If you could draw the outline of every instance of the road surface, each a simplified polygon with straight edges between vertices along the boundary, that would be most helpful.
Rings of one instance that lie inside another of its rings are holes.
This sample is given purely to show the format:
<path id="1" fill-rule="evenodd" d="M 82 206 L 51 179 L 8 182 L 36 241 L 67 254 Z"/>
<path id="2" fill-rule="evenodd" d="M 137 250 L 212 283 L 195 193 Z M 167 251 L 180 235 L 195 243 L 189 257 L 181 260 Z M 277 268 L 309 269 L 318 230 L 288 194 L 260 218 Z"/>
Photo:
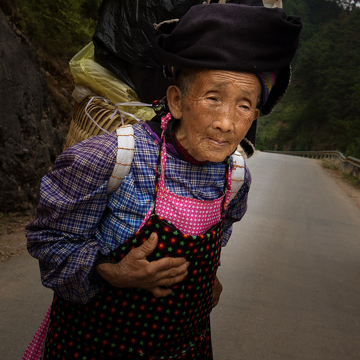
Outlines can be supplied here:
<path id="1" fill-rule="evenodd" d="M 41 286 L 39 267 L 37 261 L 27 254 L 23 254 L 0 264 L 0 312 L 1 316 L 0 323 L 0 359 L 5 360 L 21 360 L 24 352 L 28 344 L 32 339 L 52 301 L 52 291 Z"/>
<path id="2" fill-rule="evenodd" d="M 249 200 L 249 209 L 243 220 L 234 227 L 234 233 L 227 247 L 223 249 L 221 266 L 218 275 L 223 284 L 224 288 L 218 307 L 212 313 L 214 352 L 216 360 L 360 360 L 360 210 L 352 199 L 346 196 L 318 164 L 310 159 L 273 154 L 261 153 L 248 161 L 253 177 Z"/>
<path id="3" fill-rule="evenodd" d="M 212 313 L 212 329 L 215 360 L 345 360 L 360 359 L 360 211 L 353 200 L 347 197 L 317 163 L 308 159 L 258 152 L 248 163 L 252 173 L 253 182 L 249 200 L 249 209 L 243 220 L 235 226 L 233 235 L 227 247 L 223 249 L 222 262 L 218 275 L 225 287 L 219 304 Z M 37 262 L 27 254 L 0 264 L 0 358 L 6 360 L 20 360 L 25 349 L 39 325 L 52 299 L 51 291 L 41 287 Z"/>

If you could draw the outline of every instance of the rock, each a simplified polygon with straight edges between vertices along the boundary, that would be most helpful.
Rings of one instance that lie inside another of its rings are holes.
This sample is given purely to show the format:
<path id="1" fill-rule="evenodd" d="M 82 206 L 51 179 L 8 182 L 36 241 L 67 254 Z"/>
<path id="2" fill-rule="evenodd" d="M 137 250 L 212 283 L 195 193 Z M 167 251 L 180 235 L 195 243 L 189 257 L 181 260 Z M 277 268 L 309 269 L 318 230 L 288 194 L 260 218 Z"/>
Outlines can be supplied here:
<path id="1" fill-rule="evenodd" d="M 2 212 L 31 210 L 38 202 L 39 184 L 42 176 L 48 172 L 57 155 L 62 151 L 64 137 L 53 109 L 53 104 L 49 98 L 45 71 L 40 68 L 36 51 L 23 34 L 10 25 L 4 13 L 0 10 L 0 146 L 0 203 Z"/>

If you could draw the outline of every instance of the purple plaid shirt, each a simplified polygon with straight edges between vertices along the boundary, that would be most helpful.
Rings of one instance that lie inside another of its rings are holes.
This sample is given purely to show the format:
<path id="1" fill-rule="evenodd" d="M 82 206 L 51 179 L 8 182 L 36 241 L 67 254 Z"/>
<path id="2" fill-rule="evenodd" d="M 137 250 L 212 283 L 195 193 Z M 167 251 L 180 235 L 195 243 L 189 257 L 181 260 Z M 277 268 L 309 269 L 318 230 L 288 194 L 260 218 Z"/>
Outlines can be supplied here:
<path id="1" fill-rule="evenodd" d="M 138 229 L 154 199 L 154 185 L 158 146 L 157 136 L 142 122 L 134 126 L 135 144 L 134 157 L 129 174 L 123 180 L 120 187 L 107 197 L 107 184 L 116 162 L 117 138 L 115 133 L 97 136 L 81 142 L 66 150 L 58 157 L 53 170 L 42 179 L 40 194 L 40 203 L 37 209 L 35 220 L 26 227 L 29 253 L 39 260 L 42 282 L 44 286 L 51 288 L 59 295 L 68 300 L 86 303 L 102 288 L 96 281 L 94 275 L 94 263 L 100 255 L 106 255 L 133 235 Z M 226 162 L 219 163 L 193 164 L 179 158 L 173 148 L 169 146 L 165 172 L 166 186 L 170 191 L 179 195 L 204 200 L 213 200 L 221 196 L 224 188 Z M 238 193 L 230 203 L 226 212 L 223 246 L 225 246 L 232 232 L 232 224 L 242 218 L 247 208 L 247 198 L 251 180 L 249 170 L 245 166 L 245 181 Z"/>

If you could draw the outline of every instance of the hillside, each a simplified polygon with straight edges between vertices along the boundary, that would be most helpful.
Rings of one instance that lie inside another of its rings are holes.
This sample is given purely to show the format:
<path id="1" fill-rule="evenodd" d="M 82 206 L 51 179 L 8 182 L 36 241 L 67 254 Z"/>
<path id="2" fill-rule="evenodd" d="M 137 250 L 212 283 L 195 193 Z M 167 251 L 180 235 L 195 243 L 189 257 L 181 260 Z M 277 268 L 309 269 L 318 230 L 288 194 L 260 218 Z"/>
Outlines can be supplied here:
<path id="1" fill-rule="evenodd" d="M 287 0 L 288 6 L 300 15 L 304 22 L 304 29 L 298 54 L 293 64 L 293 79 L 288 93 L 280 103 L 272 114 L 260 120 L 257 147 L 261 150 L 338 150 L 349 156 L 360 158 L 360 87 L 359 83 L 360 71 L 360 8 L 354 8 L 349 11 L 339 7 L 333 2 L 325 1 L 295 1 Z"/>

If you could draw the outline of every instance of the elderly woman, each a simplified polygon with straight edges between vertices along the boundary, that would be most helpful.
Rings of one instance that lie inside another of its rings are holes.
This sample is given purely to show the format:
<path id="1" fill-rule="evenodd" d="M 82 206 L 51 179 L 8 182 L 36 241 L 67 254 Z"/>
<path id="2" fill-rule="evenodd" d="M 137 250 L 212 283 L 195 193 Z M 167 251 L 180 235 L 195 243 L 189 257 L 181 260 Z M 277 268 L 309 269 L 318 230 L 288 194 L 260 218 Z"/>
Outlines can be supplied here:
<path id="1" fill-rule="evenodd" d="M 177 85 L 168 87 L 166 99 L 153 104 L 157 114 L 152 121 L 133 125 L 130 136 L 134 136 L 133 158 L 129 171 L 116 190 L 107 197 L 107 187 L 116 162 L 117 152 L 123 141 L 120 132 L 93 137 L 66 150 L 57 160 L 54 170 L 43 179 L 37 217 L 27 228 L 28 246 L 30 254 L 39 259 L 43 285 L 54 289 L 50 324 L 44 349 L 44 359 L 212 359 L 209 316 L 219 297 L 222 288 L 216 276 L 222 246 L 226 244 L 231 234 L 233 222 L 241 220 L 245 212 L 250 182 L 249 171 L 241 157 L 232 155 L 261 113 L 268 113 L 285 92 L 290 78 L 289 64 L 296 50 L 301 24 L 297 18 L 289 17 L 280 9 L 270 9 L 232 4 L 195 5 L 180 21 L 163 24 L 160 28 L 162 32 L 156 46 L 168 74 L 174 76 Z M 239 187 L 231 179 L 234 171 L 240 169 Z"/>

